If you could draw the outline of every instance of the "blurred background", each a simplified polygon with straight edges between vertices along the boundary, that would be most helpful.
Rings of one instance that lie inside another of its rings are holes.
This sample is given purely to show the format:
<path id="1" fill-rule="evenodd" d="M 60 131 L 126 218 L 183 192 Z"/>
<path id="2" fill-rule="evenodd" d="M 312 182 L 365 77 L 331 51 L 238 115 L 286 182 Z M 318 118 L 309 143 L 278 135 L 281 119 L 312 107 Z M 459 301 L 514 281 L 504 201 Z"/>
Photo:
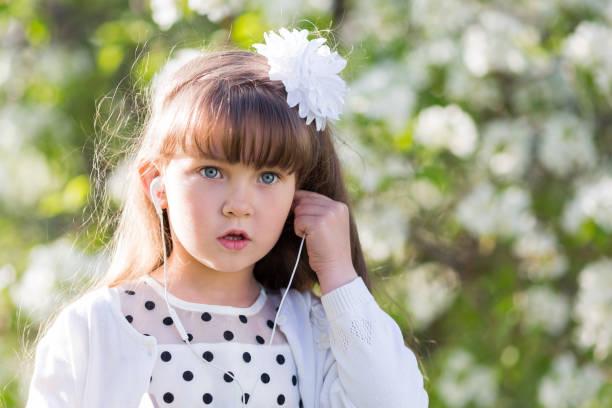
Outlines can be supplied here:
<path id="1" fill-rule="evenodd" d="M 133 136 L 143 115 L 140 102 L 154 74 L 168 61 L 203 47 L 228 46 L 249 49 L 254 42 L 263 42 L 263 32 L 282 26 L 322 30 L 330 45 L 349 60 L 342 74 L 350 87 L 341 121 L 336 123 L 338 142 L 377 301 L 401 326 L 407 342 L 422 361 L 431 407 L 612 408 L 612 3 L 607 0 L 429 0 L 87 0 L 0 0 L 0 407 L 23 407 L 31 374 L 22 354 L 35 339 L 39 326 L 63 298 L 77 293 L 75 282 L 86 282 L 108 264 L 101 251 L 113 232 L 108 222 L 120 207 L 123 172 L 121 149 Z"/>

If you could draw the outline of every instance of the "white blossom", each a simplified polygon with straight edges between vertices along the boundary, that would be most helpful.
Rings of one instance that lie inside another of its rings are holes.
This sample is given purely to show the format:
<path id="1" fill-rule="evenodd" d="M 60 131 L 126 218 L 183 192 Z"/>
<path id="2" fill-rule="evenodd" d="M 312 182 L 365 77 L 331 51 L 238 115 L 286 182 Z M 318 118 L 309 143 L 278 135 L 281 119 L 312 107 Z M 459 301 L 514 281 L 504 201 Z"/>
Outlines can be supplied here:
<path id="1" fill-rule="evenodd" d="M 508 14 L 491 10 L 486 10 L 479 14 L 478 23 L 472 25 L 464 31 L 462 41 L 464 50 L 463 59 L 470 72 L 479 77 L 483 76 L 492 71 L 499 71 L 520 74 L 526 71 L 529 65 L 526 49 L 537 46 L 539 42 L 539 32 L 534 28 L 526 25 Z"/>
<path id="2" fill-rule="evenodd" d="M 353 82 L 347 95 L 347 106 L 353 112 L 359 113 L 374 119 L 383 119 L 390 127 L 393 132 L 398 132 L 404 129 L 413 111 L 415 100 L 415 94 L 410 88 L 402 65 L 396 62 L 386 61 L 374 66 Z"/>
<path id="3" fill-rule="evenodd" d="M 24 148 L 19 153 L 19 155 L 0 155 L 0 200 L 6 207 L 15 209 L 34 206 L 45 194 L 60 187 L 62 181 L 53 172 L 47 161 L 46 157 L 31 147 Z"/>
<path id="4" fill-rule="evenodd" d="M 541 328 L 552 335 L 559 335 L 565 328 L 569 319 L 569 312 L 570 308 L 569 301 L 566 295 L 556 293 L 548 287 L 542 286 L 533 286 L 522 292 L 516 294 L 514 302 L 516 306 L 521 312 L 523 325 L 527 328 Z"/>
<path id="5" fill-rule="evenodd" d="M 533 136 L 531 126 L 524 120 L 518 119 L 516 120 L 498 120 L 490 122 L 483 130 L 482 142 L 478 154 L 478 159 L 484 166 L 488 167 L 493 174 L 497 176 L 513 179 L 517 179 L 523 175 L 531 158 L 530 149 Z"/>
<path id="6" fill-rule="evenodd" d="M 477 110 L 491 109 L 495 110 L 500 108 L 502 97 L 497 82 L 493 79 L 489 77 L 477 77 L 468 71 L 463 63 L 455 60 L 447 66 L 447 78 L 445 82 L 445 91 L 452 100 L 461 101 Z"/>
<path id="7" fill-rule="evenodd" d="M 360 239 L 364 251 L 368 256 L 377 261 L 385 260 L 390 257 L 402 259 L 404 255 L 405 244 L 409 231 L 409 224 L 410 214 L 406 211 L 404 207 L 389 200 L 384 199 L 382 195 L 377 199 L 362 200 L 354 210 L 356 214 L 355 218 L 358 227 Z"/>
<path id="8" fill-rule="evenodd" d="M 458 106 L 454 105 L 450 105 L 446 107 L 438 106 L 431 106 L 421 111 L 417 117 L 414 132 L 414 136 L 415 140 L 431 148 L 446 148 L 458 157 L 465 157 L 474 152 L 478 138 L 476 126 L 472 118 Z"/>
<path id="9" fill-rule="evenodd" d="M 386 281 L 386 287 L 392 296 L 406 306 L 414 322 L 414 327 L 419 330 L 425 329 L 451 306 L 456 297 L 460 284 L 459 277 L 455 270 L 448 266 L 432 262 L 419 265 L 401 274 L 394 276 Z"/>
<path id="10" fill-rule="evenodd" d="M 268 59 L 270 80 L 282 80 L 287 92 L 287 102 L 290 107 L 299 106 L 299 116 L 306 119 L 307 125 L 316 119 L 316 127 L 319 131 L 325 129 L 326 119 L 338 119 L 341 112 L 347 85 L 338 74 L 346 65 L 346 60 L 338 55 L 336 51 L 332 53 L 327 45 L 323 45 L 326 38 L 316 38 L 308 41 L 308 30 L 295 30 L 291 31 L 281 27 L 278 34 L 272 31 L 264 34 L 265 44 L 253 44 L 254 48 Z"/>
<path id="11" fill-rule="evenodd" d="M 424 178 L 419 178 L 414 180 L 410 184 L 410 198 L 414 201 L 423 209 L 430 210 L 435 208 L 442 204 L 444 198 L 442 193 L 438 187 L 435 184 Z"/>
<path id="12" fill-rule="evenodd" d="M 578 185 L 574 197 L 570 202 L 566 204 L 563 214 L 563 225 L 566 230 L 571 232 L 576 233 L 586 220 L 592 220 L 604 229 L 608 231 L 612 231 L 612 175 L 604 174 L 596 178 L 579 180 L 575 183 Z"/>
<path id="13" fill-rule="evenodd" d="M 572 353 L 565 352 L 556 357 L 549 372 L 542 379 L 538 387 L 538 402 L 545 408 L 570 408 L 586 406 L 589 401 L 595 397 L 599 389 L 603 385 L 604 379 L 604 374 L 598 367 L 590 363 L 586 364 L 581 367 L 577 367 L 576 359 Z"/>
<path id="14" fill-rule="evenodd" d="M 218 22 L 229 16 L 234 15 L 244 8 L 245 0 L 188 0 L 188 6 L 189 8 L 201 15 L 205 15 L 213 22 Z"/>
<path id="15" fill-rule="evenodd" d="M 102 255 L 89 256 L 75 249 L 73 245 L 65 238 L 61 238 L 47 245 L 42 244 L 34 247 L 30 250 L 27 268 L 18 281 L 10 287 L 10 295 L 16 305 L 27 312 L 29 316 L 37 320 L 42 320 L 47 316 L 51 308 L 57 305 L 66 291 L 70 289 L 72 285 L 78 284 L 78 279 L 82 280 L 88 278 L 87 274 L 91 272 L 99 273 L 97 269 L 105 265 L 106 261 Z"/>
<path id="16" fill-rule="evenodd" d="M 16 272 L 15 268 L 12 264 L 8 263 L 0 267 L 0 291 L 7 287 L 13 284 L 16 280 Z"/>
<path id="17" fill-rule="evenodd" d="M 344 43 L 358 44 L 366 40 L 370 40 L 375 41 L 377 45 L 384 46 L 404 34 L 403 28 L 405 12 L 402 8 L 404 5 L 396 0 L 377 0 L 376 2 L 366 1 L 361 1 L 352 3 L 343 19 L 343 23 L 340 26 L 340 33 Z"/>
<path id="18" fill-rule="evenodd" d="M 484 365 L 475 363 L 473 356 L 467 351 L 462 349 L 455 349 L 447 358 L 444 367 L 436 385 L 437 393 L 447 406 L 453 408 L 461 408 L 469 406 L 482 407 L 493 407 L 498 395 L 499 381 L 494 368 Z"/>
<path id="19" fill-rule="evenodd" d="M 576 64 L 585 67 L 595 68 L 606 65 L 610 62 L 610 51 L 601 45 L 612 41 L 612 30 L 601 23 L 590 21 L 582 21 L 578 25 L 573 33 L 566 38 L 563 44 L 563 55 Z"/>
<path id="20" fill-rule="evenodd" d="M 586 265 L 580 273 L 578 280 L 579 287 L 573 312 L 578 325 L 574 333 L 577 344 L 584 349 L 594 347 L 594 355 L 597 360 L 604 360 L 612 351 L 612 259 L 604 258 Z"/>
<path id="21" fill-rule="evenodd" d="M 176 0 L 150 0 L 150 6 L 152 10 L 152 18 L 158 25 L 162 30 L 167 30 L 179 19 L 180 15 L 179 10 L 176 3 Z"/>
<path id="22" fill-rule="evenodd" d="M 544 166 L 558 176 L 564 176 L 574 173 L 575 170 L 591 168 L 595 166 L 597 157 L 591 129 L 588 123 L 579 119 L 575 116 L 567 112 L 565 113 L 558 113 L 554 115 L 545 122 L 544 128 L 542 134 L 542 140 L 538 150 L 538 156 Z"/>
<path id="23" fill-rule="evenodd" d="M 567 257 L 560 252 L 556 237 L 553 233 L 547 230 L 544 231 L 534 228 L 519 237 L 515 243 L 513 248 L 514 252 L 520 259 L 521 270 L 525 273 L 527 277 L 533 280 L 548 279 L 554 279 L 563 275 L 566 271 L 568 267 L 568 262 Z"/>
<path id="24" fill-rule="evenodd" d="M 71 49 L 54 45 L 42 48 L 36 56 L 37 63 L 31 67 L 35 73 L 41 75 L 50 82 L 58 84 L 63 84 L 89 72 L 94 67 L 91 58 L 86 50 L 81 48 Z"/>
<path id="25" fill-rule="evenodd" d="M 562 50 L 564 57 L 577 66 L 586 68 L 592 70 L 597 88 L 609 95 L 612 91 L 612 53 L 608 47 L 601 45 L 612 43 L 612 29 L 598 22 L 582 21 L 577 27 L 573 33 L 565 39 Z"/>
<path id="26" fill-rule="evenodd" d="M 27 109 L 17 104 L 11 103 L 6 103 L 0 110 L 0 129 L 2 129 L 2 137 L 0 137 L 0 154 L 8 154 L 6 155 L 18 154 L 25 145 L 36 139 L 37 134 L 44 124 L 42 120 L 43 116 L 41 110 L 36 108 Z"/>
<path id="27" fill-rule="evenodd" d="M 435 37 L 443 35 L 453 35 L 460 31 L 481 12 L 482 8 L 477 2 L 470 0 L 466 0 L 459 2 L 455 0 L 415 0 L 410 2 L 410 9 L 411 23 L 420 27 L 430 33 L 430 37 Z"/>
<path id="28" fill-rule="evenodd" d="M 424 46 L 425 48 L 425 54 L 429 63 L 432 65 L 445 65 L 452 61 L 453 58 L 459 53 L 459 47 L 455 40 L 447 37 L 434 40 Z"/>
<path id="29" fill-rule="evenodd" d="M 444 66 L 456 60 L 459 53 L 459 48 L 457 42 L 451 38 L 440 38 L 411 49 L 404 57 L 404 65 L 401 69 L 402 76 L 396 76 L 401 83 L 407 83 L 413 92 L 425 89 L 431 86 L 430 81 L 430 71 L 432 67 L 440 66 Z"/>
<path id="30" fill-rule="evenodd" d="M 477 236 L 489 235 L 493 236 L 512 237 L 522 234 L 534 228 L 535 224 L 535 219 L 530 209 L 531 199 L 528 192 L 517 186 L 511 186 L 500 192 L 496 191 L 492 185 L 486 182 L 481 182 L 465 197 L 459 203 L 456 210 L 456 216 L 468 231 Z"/>
<path id="31" fill-rule="evenodd" d="M 11 77 L 12 70 L 18 55 L 18 53 L 11 49 L 7 48 L 8 49 L 4 49 L 2 54 L 0 54 L 0 85 L 4 85 L 4 83 L 8 81 Z"/>

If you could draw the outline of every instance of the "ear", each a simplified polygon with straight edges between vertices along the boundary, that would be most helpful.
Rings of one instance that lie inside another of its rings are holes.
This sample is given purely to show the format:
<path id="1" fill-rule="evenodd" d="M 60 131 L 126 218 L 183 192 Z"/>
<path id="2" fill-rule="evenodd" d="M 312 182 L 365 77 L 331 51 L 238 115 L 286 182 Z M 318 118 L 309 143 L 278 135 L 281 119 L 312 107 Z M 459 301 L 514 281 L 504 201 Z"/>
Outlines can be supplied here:
<path id="1" fill-rule="evenodd" d="M 158 177 L 163 177 L 159 170 L 161 167 L 157 162 L 148 160 L 144 160 L 139 163 L 138 168 L 139 178 L 143 189 L 146 196 L 152 199 L 150 196 L 150 187 L 152 180 Z M 167 208 L 167 203 L 166 199 L 165 188 L 162 187 L 162 191 L 158 193 L 157 199 L 162 209 Z M 162 184 L 163 187 L 163 181 Z"/>

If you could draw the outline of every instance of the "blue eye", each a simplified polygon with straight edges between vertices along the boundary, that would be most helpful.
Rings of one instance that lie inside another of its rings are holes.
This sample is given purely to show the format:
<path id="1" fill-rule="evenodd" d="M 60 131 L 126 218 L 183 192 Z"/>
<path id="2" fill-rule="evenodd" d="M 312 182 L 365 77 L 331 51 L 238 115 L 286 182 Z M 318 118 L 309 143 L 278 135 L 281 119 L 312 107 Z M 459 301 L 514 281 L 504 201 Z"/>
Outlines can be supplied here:
<path id="1" fill-rule="evenodd" d="M 204 175 L 209 178 L 217 178 L 216 176 L 220 174 L 219 169 L 218 169 L 214 167 L 206 167 L 202 169 L 201 168 L 201 172 L 203 170 L 204 171 Z"/>
<path id="2" fill-rule="evenodd" d="M 271 184 L 275 182 L 278 178 L 278 177 L 279 176 L 274 173 L 268 172 L 261 174 L 261 180 L 266 184 Z"/>

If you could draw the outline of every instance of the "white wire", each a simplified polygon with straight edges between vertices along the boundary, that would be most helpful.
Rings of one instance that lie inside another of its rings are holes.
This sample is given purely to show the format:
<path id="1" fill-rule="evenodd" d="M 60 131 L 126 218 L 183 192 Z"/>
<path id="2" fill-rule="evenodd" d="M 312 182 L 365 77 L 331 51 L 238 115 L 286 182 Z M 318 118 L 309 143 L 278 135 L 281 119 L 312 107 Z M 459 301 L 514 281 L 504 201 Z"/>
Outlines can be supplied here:
<path id="1" fill-rule="evenodd" d="M 164 231 L 163 230 L 163 217 L 161 213 L 158 213 L 160 220 L 160 229 L 161 233 L 164 258 L 164 293 L 165 299 L 169 312 L 176 323 L 174 326 L 178 332 L 179 336 L 187 345 L 197 359 L 208 364 L 219 371 L 230 376 L 235 382 L 234 384 L 240 388 L 242 407 L 246 406 L 247 401 L 245 397 L 244 389 L 239 381 L 234 374 L 217 366 L 211 362 L 204 359 L 195 351 L 190 342 L 182 324 L 175 310 L 170 306 L 167 295 L 167 277 L 166 264 L 167 258 Z M 304 234 L 298 252 L 297 258 L 287 287 L 282 297 L 276 314 L 270 339 L 267 345 L 269 348 L 272 344 L 276 327 L 276 323 L 282 307 L 285 298 L 288 292 L 294 277 L 301 254 L 306 234 Z M 251 390 L 249 397 L 250 399 L 260 381 L 256 381 L 254 386 Z"/>

